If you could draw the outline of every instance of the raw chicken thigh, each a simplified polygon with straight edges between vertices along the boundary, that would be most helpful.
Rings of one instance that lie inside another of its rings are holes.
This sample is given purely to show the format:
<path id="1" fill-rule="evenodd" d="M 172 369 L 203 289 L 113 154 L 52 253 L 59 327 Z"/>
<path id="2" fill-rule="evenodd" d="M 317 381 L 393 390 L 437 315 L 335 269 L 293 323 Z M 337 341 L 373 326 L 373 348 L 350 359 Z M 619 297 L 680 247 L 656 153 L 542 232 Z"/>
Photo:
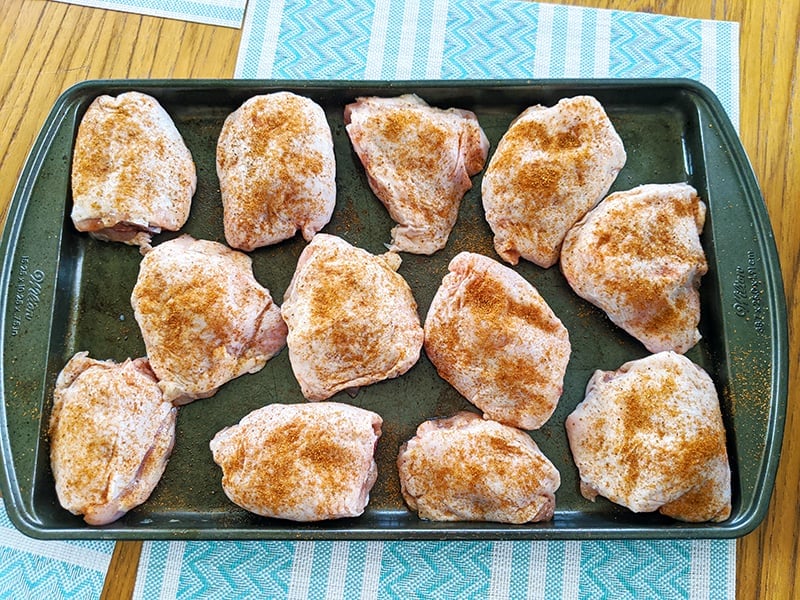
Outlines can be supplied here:
<path id="1" fill-rule="evenodd" d="M 713 382 L 706 372 L 682 355 L 667 351 L 626 363 L 618 371 L 596 371 L 587 386 L 585 399 L 566 420 L 566 429 L 573 456 L 580 473 L 581 491 L 586 498 L 592 500 L 599 494 L 636 512 L 658 511 L 673 518 L 689 522 L 722 521 L 729 517 L 731 510 L 731 476 L 718 397 Z"/>
<path id="2" fill-rule="evenodd" d="M 440 521 L 492 521 L 517 524 L 550 520 L 554 515 L 555 491 L 560 487 L 560 474 L 554 465 L 544 456 L 530 437 L 520 430 L 491 421 L 469 412 L 461 412 L 449 418 L 427 421 L 419 426 L 415 436 L 401 447 L 397 461 L 403 497 L 411 509 L 424 519 Z"/>
<path id="3" fill-rule="evenodd" d="M 489 143 L 473 112 L 457 109 L 440 109 L 431 107 L 416 95 L 407 94 L 394 98 L 364 97 L 346 106 L 344 114 L 346 129 L 356 153 L 364 166 L 370 187 L 385 206 L 397 226 L 393 229 L 390 249 L 420 254 L 431 254 L 443 248 L 456 221 L 461 198 L 473 186 L 470 177 L 483 169 L 488 153 Z"/>
<path id="4" fill-rule="evenodd" d="M 684 353 L 699 341 L 700 298 L 698 289 L 701 277 L 709 270 L 699 236 L 705 220 L 706 208 L 691 185 L 682 184 L 650 184 L 610 195 L 570 231 L 564 242 L 561 258 L 561 269 L 571 287 L 582 297 L 605 311 L 613 322 L 641 342 L 652 353 L 668 350 Z"/>
<path id="5" fill-rule="evenodd" d="M 222 384 L 243 374 L 257 372 L 285 345 L 286 327 L 267 289 L 254 279 L 250 257 L 216 242 L 194 239 L 186 234 L 152 248 L 142 261 L 131 299 L 135 317 L 140 327 L 150 362 L 167 399 L 177 404 L 183 404 L 213 395 Z"/>
<path id="6" fill-rule="evenodd" d="M 175 435 L 176 409 L 164 399 L 146 359 L 127 360 L 121 364 L 91 359 L 85 351 L 72 356 L 57 378 L 49 427 L 51 469 L 55 479 L 57 496 L 62 506 L 74 514 L 82 514 L 86 522 L 92 525 L 104 525 L 112 522 L 147 500 L 163 474 L 174 443 Z"/>
<path id="7" fill-rule="evenodd" d="M 527 109 L 513 121 L 504 135 L 487 167 L 482 183 L 482 198 L 487 220 L 494 234 L 494 243 L 497 253 L 510 264 L 517 264 L 520 257 L 546 268 L 556 263 L 564 236 L 575 223 L 601 200 L 626 162 L 626 154 L 621 140 L 600 103 L 590 95 L 561 99 L 554 107 L 533 106 Z"/>
<path id="8" fill-rule="evenodd" d="M 163 229 L 175 231 L 180 229 L 188 219 L 192 198 L 196 188 L 196 170 L 191 154 L 169 115 L 154 97 L 137 92 L 128 92 L 115 97 L 104 95 L 93 100 L 81 121 L 75 142 L 71 175 L 73 202 L 71 217 L 76 228 L 100 240 L 121 242 L 140 246 L 144 253 L 150 246 L 151 237 Z"/>
<path id="9" fill-rule="evenodd" d="M 224 212 L 224 230 L 226 240 L 232 247 L 247 251 L 293 237 L 299 228 L 307 242 L 330 221 L 335 203 L 335 160 L 331 132 L 323 109 L 311 99 L 288 92 L 277 92 L 251 98 L 226 118 L 218 139 L 216 161 Z"/>
<path id="10" fill-rule="evenodd" d="M 396 271 L 400 264 L 400 257 L 392 252 L 376 256 L 335 236 L 319 233 L 300 255 L 295 273 L 287 290 L 281 311 L 288 328 L 287 344 L 292 367 L 303 394 L 308 400 L 323 400 L 342 390 L 359 387 L 402 375 L 418 361 L 423 341 L 423 332 L 410 286 Z"/>
<path id="11" fill-rule="evenodd" d="M 219 431 L 210 443 L 214 460 L 223 470 L 223 489 L 231 501 L 249 511 L 263 516 L 302 521 L 315 521 L 357 516 L 363 513 L 369 499 L 369 493 L 377 478 L 377 467 L 373 456 L 381 431 L 382 419 L 376 413 L 349 405 L 332 402 L 292 405 L 272 404 L 248 414 L 236 425 Z"/>
<path id="12" fill-rule="evenodd" d="M 535 288 L 515 271 L 486 256 L 462 251 L 449 263 L 449 270 L 432 301 L 425 323 L 425 351 L 441 377 L 484 412 L 484 416 L 522 429 L 537 429 L 547 421 L 555 409 L 562 392 L 563 381 L 571 351 L 567 330 Z"/>

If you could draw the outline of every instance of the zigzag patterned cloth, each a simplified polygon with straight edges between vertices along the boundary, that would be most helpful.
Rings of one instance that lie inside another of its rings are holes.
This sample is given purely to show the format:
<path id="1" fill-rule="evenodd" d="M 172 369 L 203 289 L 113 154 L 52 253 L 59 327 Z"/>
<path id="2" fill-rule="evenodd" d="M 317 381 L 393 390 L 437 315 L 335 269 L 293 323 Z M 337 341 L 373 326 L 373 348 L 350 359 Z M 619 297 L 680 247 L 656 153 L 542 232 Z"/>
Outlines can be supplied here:
<path id="1" fill-rule="evenodd" d="M 700 541 L 514 542 L 145 542 L 133 599 L 244 598 L 334 599 L 338 598 L 469 599 L 654 599 L 731 599 L 735 597 L 735 541 Z"/>
<path id="2" fill-rule="evenodd" d="M 738 123 L 738 24 L 676 18 L 657 15 L 502 0 L 249 0 L 236 72 L 242 78 L 311 79 L 398 79 L 668 77 L 688 77 L 701 81 L 716 92 L 734 123 Z M 145 542 L 134 598 L 255 597 L 320 598 L 676 598 L 719 599 L 735 597 L 735 541 L 683 541 L 409 542 Z"/>
<path id="3" fill-rule="evenodd" d="M 102 541 L 75 541 L 63 542 L 34 540 L 19 532 L 9 520 L 4 505 L 0 501 L 0 599 L 16 600 L 46 598 L 67 598 L 92 600 L 100 596 L 114 547 L 114 542 Z"/>
<path id="4" fill-rule="evenodd" d="M 739 123 L 738 23 L 680 18 L 651 14 L 502 0 L 249 0 L 236 71 L 240 78 L 389 80 L 402 79 L 583 78 L 687 77 L 700 81 L 716 92 L 734 124 Z"/>

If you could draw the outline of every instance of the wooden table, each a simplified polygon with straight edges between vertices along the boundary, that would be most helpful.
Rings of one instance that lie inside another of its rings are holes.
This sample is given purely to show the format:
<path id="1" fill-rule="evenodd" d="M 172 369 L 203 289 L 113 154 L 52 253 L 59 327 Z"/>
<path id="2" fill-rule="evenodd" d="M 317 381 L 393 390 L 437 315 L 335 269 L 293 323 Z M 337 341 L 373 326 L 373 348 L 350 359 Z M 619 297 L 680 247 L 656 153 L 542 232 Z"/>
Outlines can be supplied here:
<path id="1" fill-rule="evenodd" d="M 241 32 L 237 30 L 79 7 L 44 0 L 3 0 L 0 4 L 0 218 L 5 218 L 16 180 L 39 129 L 58 95 L 74 82 L 98 78 L 232 78 Z M 797 275 L 800 268 L 800 36 L 800 0 L 769 2 L 698 0 L 554 0 L 558 3 L 652 12 L 690 17 L 737 21 L 741 26 L 741 137 L 761 185 L 768 207 L 779 249 L 788 302 L 790 335 L 800 326 L 800 292 Z M 761 527 L 738 542 L 737 589 L 740 598 L 800 598 L 800 571 L 797 560 L 800 531 L 800 420 L 797 336 L 791 337 L 789 403 L 781 461 L 769 512 Z M 107 598 L 130 597 L 133 588 L 141 542 L 117 543 L 102 596 Z"/>

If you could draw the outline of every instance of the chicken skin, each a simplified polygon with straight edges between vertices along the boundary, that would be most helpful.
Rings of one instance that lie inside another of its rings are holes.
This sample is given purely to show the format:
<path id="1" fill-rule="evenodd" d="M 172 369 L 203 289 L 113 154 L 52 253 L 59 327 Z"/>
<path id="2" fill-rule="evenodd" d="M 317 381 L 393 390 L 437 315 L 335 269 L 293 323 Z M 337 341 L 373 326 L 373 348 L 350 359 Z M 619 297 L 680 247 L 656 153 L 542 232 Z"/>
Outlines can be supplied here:
<path id="1" fill-rule="evenodd" d="M 707 373 L 681 354 L 666 351 L 624 364 L 618 371 L 596 371 L 588 383 L 585 398 L 566 420 L 566 429 L 571 450 L 580 474 L 582 495 L 593 501 L 598 494 L 635 512 L 658 511 L 673 518 L 689 522 L 724 521 L 731 514 L 731 474 L 726 448 L 725 434 L 716 388 Z"/>
<path id="2" fill-rule="evenodd" d="M 304 396 L 310 400 L 325 400 L 339 391 L 366 385 L 402 375 L 418 361 L 423 342 L 423 331 L 410 287 L 396 271 L 400 264 L 400 257 L 392 252 L 377 256 L 351 245 L 340 237 L 319 233 L 306 247 L 299 258 L 296 270 L 285 295 L 281 311 L 288 328 L 287 344 L 292 368 Z"/>
<path id="3" fill-rule="evenodd" d="M 451 260 L 449 269 L 434 297 L 425 321 L 425 351 L 440 375 L 483 412 L 485 417 L 524 429 L 538 429 L 550 418 L 562 393 L 563 381 L 571 351 L 567 330 L 535 288 L 515 271 L 486 256 L 463 251 Z"/>
<path id="4" fill-rule="evenodd" d="M 560 487 L 560 474 L 529 436 L 518 429 L 481 418 L 473 413 L 460 412 L 451 417 L 424 422 L 417 429 L 416 436 L 401 446 L 397 460 L 402 494 L 409 507 L 424 519 L 440 521 L 491 521 L 517 524 L 550 520 L 554 515 L 555 491 Z"/>
<path id="5" fill-rule="evenodd" d="M 215 435 L 210 444 L 214 460 L 223 470 L 222 484 L 227 497 L 240 507 L 259 515 L 299 521 L 314 521 L 360 516 L 369 502 L 369 494 L 378 476 L 374 453 L 381 431 L 382 419 L 377 413 L 333 401 L 292 405 L 271 404 L 248 414 L 235 426 L 223 429 Z"/>
<path id="6" fill-rule="evenodd" d="M 562 99 L 554 107 L 531 106 L 513 121 L 499 143 L 486 169 L 482 183 L 482 199 L 487 220 L 494 234 L 495 249 L 502 259 L 511 264 L 516 265 L 521 257 L 545 268 L 556 264 L 564 236 L 573 225 L 601 200 L 626 162 L 626 154 L 621 140 L 600 103 L 590 95 Z"/>
<path id="7" fill-rule="evenodd" d="M 197 180 L 193 159 L 172 119 L 154 97 L 137 92 L 128 92 L 115 97 L 104 95 L 95 99 L 87 110 L 80 123 L 74 147 L 71 179 L 73 202 L 71 217 L 76 229 L 104 241 L 113 241 L 140 246 L 143 252 L 149 249 L 152 235 L 164 230 L 178 231 L 188 219 Z"/>
<path id="8" fill-rule="evenodd" d="M 461 199 L 472 186 L 471 177 L 483 169 L 488 153 L 489 143 L 474 113 L 465 110 L 433 108 L 414 94 L 408 94 L 393 98 L 364 97 L 346 106 L 344 114 L 346 129 L 354 149 L 364 167 L 370 188 L 386 207 L 397 226 L 393 229 L 390 249 L 419 254 L 431 254 L 443 248 L 456 221 Z"/>
<path id="9" fill-rule="evenodd" d="M 307 242 L 330 221 L 336 197 L 335 164 L 332 136 L 323 108 L 310 99 L 287 91 L 251 97 L 226 118 L 217 142 L 216 163 L 224 214 L 224 230 L 227 243 L 232 247 L 248 251 L 293 237 L 299 229 Z"/>
<path id="10" fill-rule="evenodd" d="M 110 361 L 100 361 L 89 358 L 87 352 L 79 352 L 73 356 L 60 373 L 56 381 L 52 411 L 49 423 L 50 461 L 59 501 L 64 508 L 77 515 L 82 515 L 89 525 L 102 525 L 111 523 L 148 499 L 162 476 L 173 447 L 175 436 L 176 409 L 164 398 L 146 359 L 127 360 L 120 364 Z"/>
<path id="11" fill-rule="evenodd" d="M 131 301 L 144 341 L 148 357 L 166 398 L 179 405 L 213 395 L 222 384 L 243 374 L 257 372 L 285 345 L 286 327 L 268 291 L 254 279 L 250 257 L 216 242 L 194 239 L 186 234 L 153 248 L 142 260 Z"/>
<path id="12" fill-rule="evenodd" d="M 696 344 L 701 337 L 697 328 L 700 318 L 699 280 L 709 270 L 699 236 L 705 220 L 706 208 L 693 187 L 682 184 L 650 184 L 610 195 L 570 231 L 564 242 L 561 258 L 561 269 L 570 286 L 580 296 L 602 309 L 614 323 L 644 344 L 651 353 L 669 350 L 684 353 Z"/>

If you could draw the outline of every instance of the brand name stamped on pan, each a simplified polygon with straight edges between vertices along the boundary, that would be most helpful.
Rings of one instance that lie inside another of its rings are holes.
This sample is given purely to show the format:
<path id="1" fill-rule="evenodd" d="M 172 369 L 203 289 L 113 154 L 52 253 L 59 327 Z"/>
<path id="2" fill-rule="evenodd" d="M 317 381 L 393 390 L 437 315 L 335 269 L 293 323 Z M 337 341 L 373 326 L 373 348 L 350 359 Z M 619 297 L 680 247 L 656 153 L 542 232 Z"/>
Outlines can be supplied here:
<path id="1" fill-rule="evenodd" d="M 18 336 L 23 321 L 31 321 L 40 303 L 45 273 L 40 269 L 31 269 L 29 256 L 23 255 L 20 260 L 17 276 L 13 286 L 13 311 L 10 330 L 12 336 Z"/>
<path id="2" fill-rule="evenodd" d="M 754 251 L 748 250 L 746 266 L 737 265 L 733 289 L 734 302 L 733 307 L 735 314 L 751 321 L 755 330 L 760 333 L 765 332 L 766 308 L 763 303 L 763 297 L 764 287 L 756 268 L 759 260 Z"/>

